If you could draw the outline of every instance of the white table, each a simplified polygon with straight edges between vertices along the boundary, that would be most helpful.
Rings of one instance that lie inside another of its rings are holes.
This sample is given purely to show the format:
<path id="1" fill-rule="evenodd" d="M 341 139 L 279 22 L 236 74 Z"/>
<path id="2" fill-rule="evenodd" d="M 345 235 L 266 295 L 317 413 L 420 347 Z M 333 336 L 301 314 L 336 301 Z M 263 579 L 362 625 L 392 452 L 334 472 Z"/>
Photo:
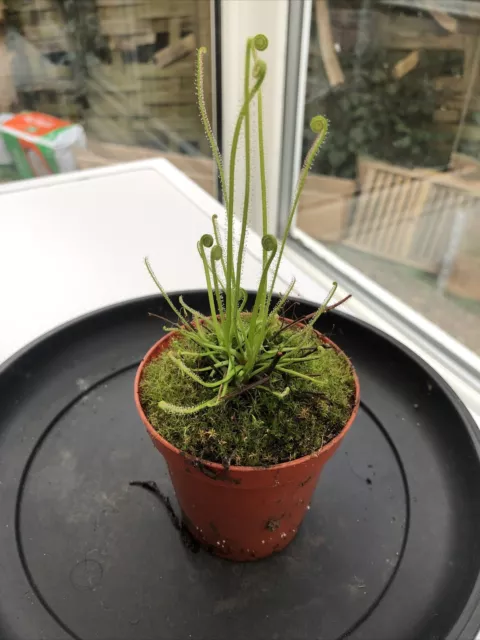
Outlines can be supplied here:
<path id="1" fill-rule="evenodd" d="M 40 335 L 75 317 L 110 304 L 154 293 L 156 289 L 144 268 L 143 257 L 148 255 L 159 278 L 168 291 L 205 288 L 202 266 L 195 245 L 202 234 L 211 231 L 210 215 L 217 212 L 223 221 L 223 210 L 220 204 L 164 159 L 158 159 L 14 183 L 0 187 L 0 363 Z M 321 303 L 331 283 L 325 277 L 309 278 L 287 258 L 282 266 L 279 288 L 284 289 L 294 273 L 297 279 L 295 294 Z M 418 348 L 398 328 L 394 330 L 358 301 L 353 300 L 344 305 L 344 310 L 377 325 L 418 352 Z M 452 386 L 475 415 L 478 399 L 442 363 L 426 352 L 423 356 Z M 255 288 L 260 271 L 260 239 L 251 232 L 248 241 L 248 252 L 244 267 L 245 287 Z"/>
<path id="2" fill-rule="evenodd" d="M 1 312 L 0 319 L 0 362 L 43 333 L 75 317 L 102 306 L 158 292 L 144 267 L 143 257 L 148 256 L 161 282 L 168 291 L 205 288 L 203 269 L 195 246 L 203 233 L 211 233 L 211 215 L 217 212 L 222 223 L 224 215 L 221 205 L 165 160 L 160 159 L 10 184 L 0 191 L 0 267 L 2 275 L 0 287 Z M 255 288 L 260 273 L 261 251 L 259 239 L 253 232 L 248 238 L 248 252 L 244 267 L 245 286 Z M 282 271 L 281 283 L 284 287 L 291 277 L 286 263 Z M 326 292 L 318 289 L 314 295 L 319 301 Z"/>

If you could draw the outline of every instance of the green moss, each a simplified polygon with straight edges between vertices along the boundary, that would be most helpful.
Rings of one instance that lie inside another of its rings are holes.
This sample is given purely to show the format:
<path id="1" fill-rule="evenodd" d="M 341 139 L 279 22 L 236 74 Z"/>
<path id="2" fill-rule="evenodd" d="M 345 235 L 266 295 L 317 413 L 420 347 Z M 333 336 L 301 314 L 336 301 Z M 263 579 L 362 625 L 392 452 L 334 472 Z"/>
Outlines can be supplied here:
<path id="1" fill-rule="evenodd" d="M 180 371 L 177 365 L 164 353 L 146 366 L 140 387 L 141 403 L 153 427 L 169 442 L 181 450 L 208 461 L 246 466 L 266 466 L 288 461 L 313 453 L 331 440 L 344 426 L 350 415 L 354 400 L 354 381 L 348 360 L 320 342 L 314 332 L 310 331 L 304 346 L 317 347 L 314 356 L 305 361 L 290 365 L 290 369 L 315 377 L 315 383 L 298 377 L 275 371 L 270 377 L 270 388 L 282 392 L 289 385 L 290 393 L 282 400 L 267 391 L 255 388 L 213 407 L 188 415 L 169 413 L 157 407 L 161 400 L 178 405 L 191 406 L 211 398 L 214 393 Z M 178 349 L 198 353 L 198 346 L 186 337 L 172 341 L 170 348 L 179 358 Z M 204 365 L 200 356 L 182 354 L 181 359 L 190 367 L 199 369 Z M 297 340 L 305 340 L 305 333 L 297 330 L 290 330 L 282 332 L 282 340 L 291 336 L 292 344 Z"/>

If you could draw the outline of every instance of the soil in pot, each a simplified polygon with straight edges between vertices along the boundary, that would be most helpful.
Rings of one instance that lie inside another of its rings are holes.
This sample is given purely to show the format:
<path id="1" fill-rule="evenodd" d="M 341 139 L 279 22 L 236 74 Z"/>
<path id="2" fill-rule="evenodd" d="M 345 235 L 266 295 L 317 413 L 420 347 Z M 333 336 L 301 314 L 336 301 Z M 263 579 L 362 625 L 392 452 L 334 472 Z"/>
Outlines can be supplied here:
<path id="1" fill-rule="evenodd" d="M 294 537 L 307 507 L 322 467 L 335 450 L 354 417 L 358 403 L 358 384 L 350 361 L 331 341 L 312 330 L 306 339 L 296 327 L 283 329 L 291 335 L 292 346 L 300 339 L 312 353 L 307 359 L 290 367 L 297 375 L 288 375 L 277 369 L 269 378 L 270 389 L 281 392 L 288 386 L 290 393 L 281 399 L 264 389 L 253 387 L 219 405 L 188 415 L 166 412 L 157 406 L 162 399 L 177 405 L 190 406 L 211 398 L 213 392 L 181 373 L 169 355 L 187 350 L 191 355 L 181 359 L 201 376 L 203 365 L 196 343 L 189 339 L 169 334 L 149 352 L 141 366 L 137 378 L 140 413 L 155 444 L 166 458 L 175 488 L 187 525 L 194 536 L 217 553 L 233 559 L 256 559 L 281 549 Z M 302 375 L 314 377 L 316 382 L 304 379 Z"/>

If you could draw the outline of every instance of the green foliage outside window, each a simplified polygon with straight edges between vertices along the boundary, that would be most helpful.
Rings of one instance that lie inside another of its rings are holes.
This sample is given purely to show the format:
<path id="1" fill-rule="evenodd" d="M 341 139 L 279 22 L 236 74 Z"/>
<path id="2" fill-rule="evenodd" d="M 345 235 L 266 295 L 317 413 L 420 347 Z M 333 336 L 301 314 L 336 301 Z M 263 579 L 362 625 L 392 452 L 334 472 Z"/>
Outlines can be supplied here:
<path id="1" fill-rule="evenodd" d="M 433 117 L 435 111 L 447 96 L 435 88 L 435 80 L 445 62 L 441 56 L 433 57 L 422 51 L 417 67 L 397 80 L 392 73 L 397 59 L 383 51 L 377 49 L 368 51 L 356 62 L 353 52 L 340 54 L 339 59 L 345 78 L 345 83 L 334 88 L 330 88 L 323 97 L 307 101 L 307 118 L 311 109 L 325 113 L 330 122 L 329 135 L 324 146 L 324 152 L 315 160 L 314 171 L 321 174 L 349 178 L 355 177 L 357 156 L 364 155 L 405 167 L 431 167 L 442 169 L 447 166 L 450 152 L 449 139 L 436 128 Z M 305 145 L 310 144 L 310 134 L 305 134 Z M 396 52 L 403 56 L 409 52 Z"/>

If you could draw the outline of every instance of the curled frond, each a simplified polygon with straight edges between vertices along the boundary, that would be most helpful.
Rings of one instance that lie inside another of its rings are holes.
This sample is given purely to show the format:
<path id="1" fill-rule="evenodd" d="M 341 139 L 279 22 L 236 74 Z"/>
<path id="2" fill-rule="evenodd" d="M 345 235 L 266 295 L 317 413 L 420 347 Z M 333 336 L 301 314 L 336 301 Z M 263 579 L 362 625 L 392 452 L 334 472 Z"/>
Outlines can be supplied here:
<path id="1" fill-rule="evenodd" d="M 258 51 L 263 51 L 267 49 L 269 42 L 267 36 L 263 34 L 257 34 L 253 39 L 253 44 L 254 48 Z"/>
<path id="2" fill-rule="evenodd" d="M 258 59 L 255 63 L 252 72 L 253 77 L 258 79 L 263 80 L 266 74 L 267 67 L 266 63 L 262 60 Z"/>
<path id="3" fill-rule="evenodd" d="M 328 120 L 324 116 L 318 115 L 312 118 L 310 122 L 310 128 L 313 132 L 317 134 L 321 134 L 328 130 Z"/>
<path id="4" fill-rule="evenodd" d="M 214 239 L 212 235 L 210 234 L 203 234 L 201 237 L 200 241 L 201 245 L 207 248 L 208 248 L 212 247 L 214 243 Z"/>
<path id="5" fill-rule="evenodd" d="M 277 239 L 272 235 L 271 234 L 267 234 L 262 237 L 262 246 L 265 251 L 270 252 L 276 252 L 278 245 Z"/>
<path id="6" fill-rule="evenodd" d="M 211 260 L 216 261 L 218 261 L 222 259 L 222 250 L 220 246 L 216 245 L 212 248 L 211 253 Z"/>
<path id="7" fill-rule="evenodd" d="M 219 229 L 218 220 L 218 214 L 214 214 L 212 217 L 212 223 L 215 240 L 216 244 L 221 247 L 223 253 L 223 245 Z M 226 266 L 223 254 L 222 256 L 222 266 L 224 277 L 226 274 Z"/>
<path id="8" fill-rule="evenodd" d="M 328 130 L 328 121 L 324 116 L 318 115 L 311 119 L 310 125 L 312 132 L 316 133 L 316 137 L 311 146 L 305 158 L 301 176 L 297 188 L 303 190 L 304 182 L 308 173 L 312 166 L 314 160 L 327 136 Z M 302 182 L 303 175 L 305 177 Z"/>

